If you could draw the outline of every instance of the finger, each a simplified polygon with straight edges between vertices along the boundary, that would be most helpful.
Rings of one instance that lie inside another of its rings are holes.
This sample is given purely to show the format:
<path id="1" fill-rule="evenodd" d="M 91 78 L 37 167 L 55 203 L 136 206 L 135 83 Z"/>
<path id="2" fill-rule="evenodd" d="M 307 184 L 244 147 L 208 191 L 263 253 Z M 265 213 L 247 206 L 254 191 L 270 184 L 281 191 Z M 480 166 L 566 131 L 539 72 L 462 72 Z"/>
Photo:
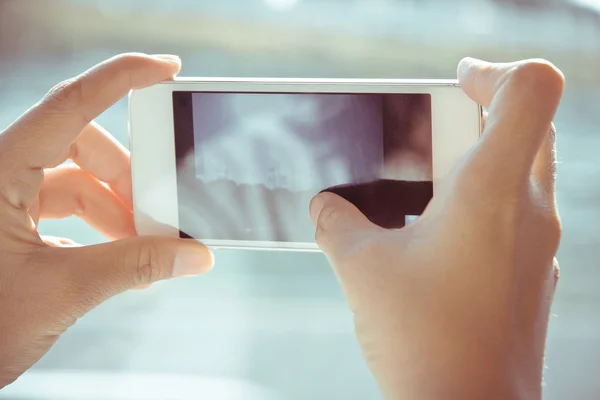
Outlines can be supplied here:
<path id="1" fill-rule="evenodd" d="M 542 144 L 535 159 L 532 170 L 535 181 L 544 192 L 553 197 L 555 193 L 556 169 L 556 131 L 553 123 L 548 134 Z M 490 65 L 483 67 L 482 75 L 470 74 L 462 77 L 461 85 L 465 91 L 471 98 L 479 104 L 488 107 L 494 94 L 489 85 L 481 84 L 480 79 L 493 73 L 493 69 Z M 482 123 L 482 132 L 485 131 L 485 123 L 488 112 L 483 114 Z M 502 66 L 503 64 L 497 64 L 497 66 Z M 505 68 L 508 65 L 504 63 Z"/>
<path id="2" fill-rule="evenodd" d="M 564 86 L 564 76 L 552 65 L 542 60 L 530 60 L 507 64 L 490 64 L 478 60 L 464 59 L 459 66 L 459 79 L 464 90 L 474 101 L 489 107 L 485 130 L 471 157 L 471 166 L 481 172 L 477 175 L 491 184 L 496 184 L 500 181 L 508 182 L 529 179 L 533 163 L 547 135 L 561 98 Z"/>
<path id="3" fill-rule="evenodd" d="M 136 235 L 132 213 L 110 190 L 86 171 L 74 166 L 64 166 L 45 170 L 45 178 L 39 196 L 39 210 L 40 218 L 55 219 L 64 218 L 75 215 L 81 218 L 92 227 L 110 239 L 119 239 Z"/>
<path id="4" fill-rule="evenodd" d="M 42 180 L 41 170 L 52 164 L 74 142 L 85 127 L 101 113 L 133 89 L 137 89 L 149 86 L 170 78 L 180 70 L 180 61 L 173 56 L 150 56 L 139 54 L 127 54 L 112 58 L 92 68 L 84 73 L 53 88 L 43 100 L 33 107 L 5 131 L 1 138 L 0 155 L 3 185 L 0 186 L 6 191 L 5 196 L 12 205 L 27 209 L 33 200 Z"/>
<path id="5" fill-rule="evenodd" d="M 517 63 L 489 63 L 470 58 L 465 58 L 459 63 L 457 73 L 460 86 L 465 93 L 475 102 L 485 108 L 489 108 L 494 97 L 499 88 L 499 82 L 504 75 Z"/>
<path id="6" fill-rule="evenodd" d="M 61 266 L 57 270 L 58 278 L 63 281 L 67 295 L 64 296 L 78 312 L 82 314 L 111 297 L 127 290 L 141 287 L 166 279 L 199 275 L 211 271 L 214 261 L 213 256 L 209 249 L 192 240 L 172 239 L 146 236 L 130 238 L 103 244 L 67 249 L 46 248 L 40 250 L 38 257 L 57 266 Z"/>
<path id="7" fill-rule="evenodd" d="M 69 158 L 81 168 L 89 172 L 97 179 L 107 184 L 110 188 L 125 205 L 131 210 L 133 209 L 132 198 L 132 188 L 130 158 L 129 151 L 102 127 L 94 122 L 90 122 L 84 129 L 78 138 L 70 148 Z"/>
<path id="8" fill-rule="evenodd" d="M 316 227 L 316 232 L 315 239 L 320 248 L 330 257 L 335 257 L 340 254 L 349 250 L 361 236 L 367 233 L 372 232 L 382 231 L 382 229 L 373 223 L 351 203 L 336 194 L 326 192 L 322 192 L 313 198 L 310 204 L 310 215 L 312 220 Z"/>

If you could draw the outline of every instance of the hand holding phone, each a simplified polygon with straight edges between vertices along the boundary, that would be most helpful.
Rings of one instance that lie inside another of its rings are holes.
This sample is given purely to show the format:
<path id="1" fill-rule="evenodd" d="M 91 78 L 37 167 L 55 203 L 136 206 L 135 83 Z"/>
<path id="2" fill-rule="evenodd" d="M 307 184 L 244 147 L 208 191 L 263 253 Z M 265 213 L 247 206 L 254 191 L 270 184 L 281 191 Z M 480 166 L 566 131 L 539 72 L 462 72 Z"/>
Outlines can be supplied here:
<path id="1" fill-rule="evenodd" d="M 473 100 L 490 108 L 481 139 L 436 189 L 436 194 L 419 220 L 402 230 L 385 230 L 370 221 L 353 204 L 332 193 L 321 193 L 311 203 L 311 214 L 317 228 L 317 241 L 331 262 L 353 312 L 357 336 L 369 365 L 385 397 L 391 399 L 541 399 L 542 375 L 546 334 L 551 304 L 558 277 L 558 264 L 554 258 L 562 233 L 555 201 L 555 136 L 552 121 L 561 97 L 564 83 L 563 75 L 548 62 L 536 61 L 496 65 L 465 59 L 459 69 L 461 85 Z"/>
<path id="2" fill-rule="evenodd" d="M 211 252 L 198 242 L 156 237 L 137 237 L 133 223 L 129 161 L 129 152 L 107 132 L 92 120 L 133 89 L 151 85 L 171 77 L 179 71 L 180 63 L 177 57 L 125 54 L 110 59 L 69 80 L 55 86 L 43 100 L 35 104 L 0 134 L 0 248 L 3 254 L 0 269 L 0 385 L 3 397 L 12 397 L 9 389 L 3 389 L 46 354 L 59 337 L 86 313 L 114 295 L 155 281 L 207 272 L 211 269 L 213 260 Z M 38 231 L 38 220 L 66 218 L 77 216 L 114 242 L 83 246 L 70 239 L 40 235 Z M 24 393 L 17 390 L 13 397 L 22 398 Z M 69 158 L 73 163 L 63 164 Z"/>

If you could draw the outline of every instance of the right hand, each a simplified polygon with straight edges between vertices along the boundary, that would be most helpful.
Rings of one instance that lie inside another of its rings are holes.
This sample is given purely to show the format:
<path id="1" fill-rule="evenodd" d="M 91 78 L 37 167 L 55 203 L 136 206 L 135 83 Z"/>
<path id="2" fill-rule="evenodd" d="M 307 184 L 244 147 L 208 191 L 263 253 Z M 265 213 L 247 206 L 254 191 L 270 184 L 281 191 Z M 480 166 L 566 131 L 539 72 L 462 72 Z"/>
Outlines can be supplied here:
<path id="1" fill-rule="evenodd" d="M 509 64 L 493 64 L 467 59 L 459 65 L 459 77 L 462 88 L 475 101 L 489 109 L 482 138 L 447 177 L 436 188 L 435 195 L 418 222 L 398 231 L 387 231 L 373 224 L 353 205 L 332 193 L 321 193 L 312 200 L 310 211 L 317 228 L 316 240 L 328 257 L 342 286 L 355 317 L 356 333 L 367 361 L 385 397 L 391 399 L 495 399 L 540 398 L 545 341 L 550 308 L 558 276 L 558 269 L 554 257 L 560 241 L 561 227 L 555 202 L 554 135 L 552 121 L 562 96 L 564 76 L 548 62 L 534 60 Z"/>

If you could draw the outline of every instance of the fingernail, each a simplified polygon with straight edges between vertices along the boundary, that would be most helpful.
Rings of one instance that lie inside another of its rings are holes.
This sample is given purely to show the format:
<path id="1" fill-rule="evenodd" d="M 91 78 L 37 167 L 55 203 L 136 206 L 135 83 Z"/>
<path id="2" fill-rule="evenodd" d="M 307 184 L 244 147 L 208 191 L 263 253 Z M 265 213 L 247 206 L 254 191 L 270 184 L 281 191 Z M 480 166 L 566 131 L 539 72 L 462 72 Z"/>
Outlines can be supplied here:
<path id="1" fill-rule="evenodd" d="M 176 255 L 174 262 L 172 275 L 176 278 L 195 276 L 201 274 L 209 272 L 212 268 L 214 264 L 214 257 L 211 251 L 205 248 L 200 247 L 194 249 L 191 245 L 190 248 L 183 250 Z"/>
<path id="2" fill-rule="evenodd" d="M 325 202 L 321 194 L 319 194 L 313 198 L 310 203 L 309 208 L 310 217 L 314 224 L 316 224 L 319 215 L 324 206 Z"/>
<path id="3" fill-rule="evenodd" d="M 165 61 L 173 62 L 174 63 L 181 64 L 181 60 L 179 56 L 168 54 L 156 54 L 152 56 L 152 57 Z"/>

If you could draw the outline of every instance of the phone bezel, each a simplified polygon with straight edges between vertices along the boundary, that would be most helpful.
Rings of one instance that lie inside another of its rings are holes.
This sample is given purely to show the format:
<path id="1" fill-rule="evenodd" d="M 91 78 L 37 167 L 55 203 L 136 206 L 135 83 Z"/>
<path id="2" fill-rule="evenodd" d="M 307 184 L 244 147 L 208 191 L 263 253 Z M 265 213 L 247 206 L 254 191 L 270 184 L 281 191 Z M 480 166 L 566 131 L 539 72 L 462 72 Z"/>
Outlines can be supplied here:
<path id="1" fill-rule="evenodd" d="M 173 109 L 173 91 L 210 92 L 323 93 L 426 93 L 431 95 L 433 159 L 433 177 L 434 189 L 440 181 L 479 138 L 481 131 L 482 109 L 464 94 L 455 80 L 378 80 L 326 79 L 206 78 L 178 78 L 172 81 L 163 82 L 148 88 L 132 91 L 129 97 L 129 133 L 133 190 L 134 219 L 137 232 L 141 235 L 162 235 L 172 237 L 180 237 Z M 282 250 L 319 251 L 315 243 L 216 240 L 208 238 L 197 238 L 206 246 L 216 248 Z"/>

